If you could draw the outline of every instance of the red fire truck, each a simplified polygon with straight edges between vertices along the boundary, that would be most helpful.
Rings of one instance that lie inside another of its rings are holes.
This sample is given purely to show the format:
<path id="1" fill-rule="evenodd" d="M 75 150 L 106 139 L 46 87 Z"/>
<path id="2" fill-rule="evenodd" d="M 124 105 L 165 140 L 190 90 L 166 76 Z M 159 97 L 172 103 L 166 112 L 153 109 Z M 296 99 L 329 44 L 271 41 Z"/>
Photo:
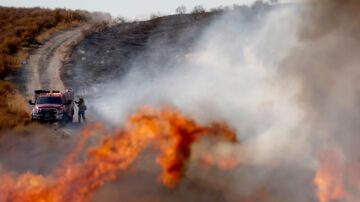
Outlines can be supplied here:
<path id="1" fill-rule="evenodd" d="M 50 91 L 48 90 L 34 90 L 35 95 L 33 100 L 35 101 L 29 100 L 29 104 L 34 106 L 31 114 L 32 120 L 36 121 L 47 122 L 72 122 L 74 113 L 74 93 L 71 89 L 64 92 L 62 92 L 55 90 Z"/>

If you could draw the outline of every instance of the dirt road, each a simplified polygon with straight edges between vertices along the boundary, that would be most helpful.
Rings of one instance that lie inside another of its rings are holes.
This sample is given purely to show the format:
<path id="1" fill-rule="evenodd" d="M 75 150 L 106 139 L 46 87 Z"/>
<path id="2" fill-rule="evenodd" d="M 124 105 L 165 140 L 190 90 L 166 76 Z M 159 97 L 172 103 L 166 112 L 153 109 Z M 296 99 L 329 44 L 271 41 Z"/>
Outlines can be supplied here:
<path id="1" fill-rule="evenodd" d="M 64 58 L 69 50 L 71 44 L 77 41 L 81 36 L 82 31 L 88 29 L 90 25 L 85 25 L 61 32 L 60 32 L 51 37 L 45 44 L 45 45 L 35 51 L 30 57 L 28 65 L 26 65 L 24 70 L 27 75 L 26 87 L 25 94 L 27 98 L 32 98 L 34 89 L 49 89 L 64 90 L 65 88 L 64 84 L 60 77 L 60 71 Z"/>
<path id="2" fill-rule="evenodd" d="M 56 125 L 50 125 L 38 126 L 26 132 L 22 132 L 4 136 L 0 144 L 0 170 L 3 169 L 20 172 L 25 172 L 29 171 L 40 174 L 45 174 L 49 172 L 59 165 L 67 154 L 73 147 L 77 139 L 75 132 L 82 126 L 78 124 L 69 124 L 64 127 L 60 127 Z M 13 77 L 14 83 L 18 85 L 21 92 L 29 99 L 33 98 L 34 90 L 42 88 L 47 89 L 56 89 L 61 90 L 66 89 L 60 77 L 60 71 L 64 58 L 69 50 L 71 44 L 77 41 L 81 36 L 82 30 L 88 29 L 89 25 L 85 25 L 57 33 L 45 42 L 43 46 L 31 52 L 28 64 L 24 64 L 22 69 Z"/>

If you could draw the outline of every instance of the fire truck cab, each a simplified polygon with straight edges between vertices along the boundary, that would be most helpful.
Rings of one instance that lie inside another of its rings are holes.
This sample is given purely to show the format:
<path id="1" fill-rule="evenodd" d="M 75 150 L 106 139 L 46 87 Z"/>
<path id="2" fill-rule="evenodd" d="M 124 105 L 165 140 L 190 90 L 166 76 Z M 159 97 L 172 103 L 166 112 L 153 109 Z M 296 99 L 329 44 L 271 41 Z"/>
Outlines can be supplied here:
<path id="1" fill-rule="evenodd" d="M 48 91 L 50 90 L 35 90 L 34 102 L 31 100 L 29 100 L 29 104 L 33 106 L 31 117 L 33 121 L 52 122 L 72 122 L 74 113 L 74 92 L 71 90 L 67 90 L 62 93 L 56 90 Z"/>

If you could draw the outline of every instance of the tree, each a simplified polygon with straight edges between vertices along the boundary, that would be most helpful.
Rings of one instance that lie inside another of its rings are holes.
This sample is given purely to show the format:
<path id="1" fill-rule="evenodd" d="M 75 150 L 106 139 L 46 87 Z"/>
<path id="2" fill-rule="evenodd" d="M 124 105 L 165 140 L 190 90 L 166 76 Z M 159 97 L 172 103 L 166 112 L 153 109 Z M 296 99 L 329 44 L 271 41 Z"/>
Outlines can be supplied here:
<path id="1" fill-rule="evenodd" d="M 161 17 L 163 15 L 159 12 L 154 13 L 150 14 L 150 20 L 153 20 Z"/>
<path id="2" fill-rule="evenodd" d="M 175 11 L 176 11 L 177 14 L 185 14 L 187 9 L 186 9 L 185 5 L 180 5 L 182 6 L 177 7 Z"/>
<path id="3" fill-rule="evenodd" d="M 192 12 L 193 14 L 204 13 L 206 12 L 202 5 L 198 5 L 196 6 L 195 6 Z"/>
<path id="4" fill-rule="evenodd" d="M 128 22 L 127 21 L 124 17 L 120 16 L 119 16 L 115 18 L 114 21 L 116 24 L 120 24 Z"/>

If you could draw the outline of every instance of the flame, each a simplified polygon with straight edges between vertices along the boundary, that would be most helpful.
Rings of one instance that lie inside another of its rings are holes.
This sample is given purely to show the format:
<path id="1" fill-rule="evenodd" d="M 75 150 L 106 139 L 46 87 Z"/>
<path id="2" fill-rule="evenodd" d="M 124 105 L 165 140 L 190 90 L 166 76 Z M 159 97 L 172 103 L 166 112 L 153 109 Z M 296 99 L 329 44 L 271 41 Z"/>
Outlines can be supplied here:
<path id="1" fill-rule="evenodd" d="M 345 192 L 343 179 L 341 167 L 337 154 L 333 151 L 325 151 L 320 156 L 320 166 L 317 171 L 314 180 L 314 182 L 318 189 L 317 195 L 319 202 L 328 202 L 343 199 L 345 196 Z"/>
<path id="2" fill-rule="evenodd" d="M 235 156 L 235 154 L 219 155 L 221 156 L 210 153 L 206 153 L 202 155 L 201 154 L 200 160 L 203 166 L 204 165 L 206 167 L 214 167 L 218 168 L 222 170 L 231 170 L 239 166 L 240 164 L 239 160 Z"/>
<path id="3" fill-rule="evenodd" d="M 27 173 L 19 175 L 12 173 L 7 173 L 0 176 L 0 201 L 23 202 L 55 202 L 70 201 L 74 202 L 87 201 L 91 200 L 93 192 L 108 182 L 119 178 L 119 172 L 127 169 L 137 158 L 142 151 L 150 146 L 159 149 L 160 153 L 156 160 L 161 166 L 163 171 L 158 180 L 165 185 L 171 187 L 176 186 L 183 174 L 185 166 L 190 156 L 191 145 L 202 136 L 209 136 L 232 142 L 236 142 L 236 137 L 233 131 L 224 124 L 215 123 L 208 126 L 200 126 L 192 120 L 169 108 L 157 110 L 148 107 L 144 107 L 134 114 L 129 117 L 122 129 L 110 133 L 106 133 L 99 123 L 88 127 L 82 133 L 82 137 L 75 148 L 67 157 L 61 167 L 48 176 L 35 175 L 31 173 Z M 93 133 L 104 133 L 105 137 L 100 145 L 88 149 L 85 160 L 80 162 L 76 162 L 88 138 Z"/>

